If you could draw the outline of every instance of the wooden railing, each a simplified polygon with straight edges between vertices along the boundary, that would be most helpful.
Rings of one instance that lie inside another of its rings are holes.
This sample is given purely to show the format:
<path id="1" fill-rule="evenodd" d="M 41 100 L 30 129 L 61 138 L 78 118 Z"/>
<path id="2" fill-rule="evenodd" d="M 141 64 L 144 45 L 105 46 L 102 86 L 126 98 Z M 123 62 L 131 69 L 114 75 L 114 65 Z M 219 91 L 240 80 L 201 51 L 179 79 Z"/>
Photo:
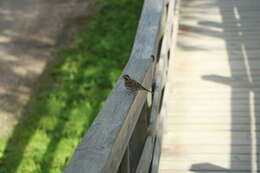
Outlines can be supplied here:
<path id="1" fill-rule="evenodd" d="M 158 128 L 158 123 L 160 127 L 160 117 L 165 114 L 165 93 L 164 95 L 169 58 L 173 56 L 173 51 L 176 39 L 177 27 L 178 0 L 145 0 L 131 56 L 122 74 L 128 74 L 133 78 L 143 84 L 144 86 L 153 90 L 153 94 L 147 94 L 147 92 L 140 91 L 136 94 L 129 94 L 125 88 L 122 79 L 120 78 L 108 98 L 104 106 L 98 115 L 76 150 L 64 173 L 114 173 L 118 172 L 125 173 L 136 173 L 157 172 L 160 153 L 160 146 L 161 136 L 158 132 L 161 127 Z"/>

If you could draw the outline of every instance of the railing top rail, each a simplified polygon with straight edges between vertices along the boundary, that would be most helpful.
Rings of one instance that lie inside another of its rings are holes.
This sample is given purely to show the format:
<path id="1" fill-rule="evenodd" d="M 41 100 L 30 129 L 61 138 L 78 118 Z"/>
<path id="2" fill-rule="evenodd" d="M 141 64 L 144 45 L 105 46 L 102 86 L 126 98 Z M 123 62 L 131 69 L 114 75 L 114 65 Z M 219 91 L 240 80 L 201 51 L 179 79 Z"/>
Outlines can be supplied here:
<path id="1" fill-rule="evenodd" d="M 146 99 L 145 92 L 140 92 L 136 95 L 132 95 L 127 93 L 122 81 L 120 78 L 108 98 L 104 106 L 77 148 L 64 173 L 100 173 L 106 172 L 111 173 L 118 169 L 126 147 L 132 134 L 134 128 L 143 105 Z M 163 0 L 145 0 L 144 3 L 141 17 L 139 23 L 135 40 L 131 55 L 127 64 L 122 74 L 128 74 L 132 77 L 140 82 L 145 86 L 151 86 L 153 72 L 154 70 L 154 60 L 151 56 L 152 54 L 156 55 L 156 49 L 160 30 L 161 16 L 163 12 Z"/>

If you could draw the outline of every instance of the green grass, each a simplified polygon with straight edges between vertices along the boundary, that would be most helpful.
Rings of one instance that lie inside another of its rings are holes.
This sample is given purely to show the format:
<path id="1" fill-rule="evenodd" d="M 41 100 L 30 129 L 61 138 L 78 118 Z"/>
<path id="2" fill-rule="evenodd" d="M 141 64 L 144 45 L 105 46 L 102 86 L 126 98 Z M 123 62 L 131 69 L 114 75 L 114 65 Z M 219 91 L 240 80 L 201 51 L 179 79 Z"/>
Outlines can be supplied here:
<path id="1" fill-rule="evenodd" d="M 29 109 L 24 114 L 24 118 L 20 120 L 8 138 L 0 140 L 0 173 L 55 173 L 62 172 L 68 161 L 71 157 L 77 145 L 99 111 L 107 96 L 113 87 L 128 59 L 130 54 L 143 2 L 142 0 L 105 0 L 100 3 L 100 9 L 87 26 L 82 26 L 84 31 L 79 34 L 76 40 L 69 49 L 63 51 L 61 56 L 62 62 L 59 66 L 52 69 L 52 75 L 51 79 L 46 79 L 41 82 L 47 82 L 48 87 L 44 87 L 31 98 Z"/>

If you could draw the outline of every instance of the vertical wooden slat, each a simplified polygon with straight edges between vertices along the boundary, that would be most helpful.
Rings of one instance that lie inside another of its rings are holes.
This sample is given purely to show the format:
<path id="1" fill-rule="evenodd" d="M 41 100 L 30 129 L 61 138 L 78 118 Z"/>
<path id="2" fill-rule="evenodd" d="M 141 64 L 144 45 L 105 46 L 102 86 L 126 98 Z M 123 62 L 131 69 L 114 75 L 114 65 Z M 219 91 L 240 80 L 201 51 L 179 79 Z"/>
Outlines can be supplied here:
<path id="1" fill-rule="evenodd" d="M 156 73 L 157 91 L 154 98 L 154 102 L 152 108 L 152 115 L 151 122 L 156 131 L 156 133 L 154 137 L 155 139 L 152 164 L 151 165 L 151 173 L 157 173 L 158 171 L 161 152 L 161 146 L 163 126 L 163 118 L 167 112 L 166 107 L 167 93 L 165 92 L 161 93 L 162 89 L 167 90 L 165 86 L 167 79 L 167 71 L 169 58 L 171 58 L 167 56 L 173 56 L 173 51 L 175 47 L 178 28 L 178 12 L 175 12 L 175 10 L 178 10 L 179 2 L 178 0 L 172 0 L 168 1 L 164 1 L 168 4 L 168 14 L 166 14 L 168 17 L 164 27 L 165 28 L 164 35 L 164 41 L 163 39 L 160 55 L 160 59 L 157 65 L 156 69 Z M 161 111 L 157 104 L 162 104 Z"/>
<path id="2" fill-rule="evenodd" d="M 164 10 L 164 13 L 168 13 L 163 15 L 164 16 L 168 16 L 162 25 L 165 27 L 160 27 L 165 31 L 161 31 L 163 34 L 162 40 L 160 40 L 161 44 L 159 44 L 160 46 L 158 49 L 158 61 L 156 65 L 155 76 L 155 88 L 153 97 L 153 101 L 150 119 L 150 123 L 151 123 L 149 128 L 150 132 L 154 135 L 156 132 L 156 124 L 161 103 L 161 102 L 163 95 L 162 90 L 164 87 L 166 81 L 167 61 L 168 50 L 170 46 L 169 29 L 169 25 L 173 22 L 168 22 L 174 19 L 170 18 L 172 17 L 174 4 L 175 1 L 171 0 L 172 1 L 165 1 L 165 2 L 164 6 L 168 6 L 163 9 L 167 9 L 169 10 Z"/>
<path id="3" fill-rule="evenodd" d="M 139 119 L 137 123 L 129 144 L 130 156 L 130 162 L 131 168 L 130 172 L 133 173 L 135 173 L 140 158 L 142 153 L 145 142 L 147 135 L 147 128 L 148 124 L 147 120 L 148 110 L 147 102 L 145 102 L 141 113 Z M 138 116 L 137 114 L 136 116 Z"/>
<path id="4" fill-rule="evenodd" d="M 131 166 L 130 163 L 130 154 L 129 147 L 127 147 L 127 148 L 124 155 L 123 160 L 122 160 L 120 168 L 119 173 L 130 173 Z"/>
<path id="5" fill-rule="evenodd" d="M 160 157 L 161 153 L 161 137 L 159 136 L 157 137 L 156 138 L 154 148 L 153 158 L 152 163 L 151 169 L 151 173 L 156 173 L 158 172 L 159 164 Z"/>
<path id="6" fill-rule="evenodd" d="M 155 139 L 151 136 L 149 136 L 146 141 L 142 155 L 139 162 L 138 166 L 136 170 L 136 173 L 148 173 L 149 171 L 149 167 L 150 169 L 153 154 L 154 140 Z"/>
<path id="7" fill-rule="evenodd" d="M 167 86 L 166 86 L 164 94 L 164 99 L 162 103 L 162 106 L 160 114 L 158 116 L 161 118 L 158 118 L 157 127 L 157 132 L 155 142 L 154 152 L 153 155 L 153 159 L 151 167 L 151 173 L 157 173 L 158 171 L 160 158 L 161 152 L 161 143 L 163 138 L 162 134 L 163 130 L 163 126 L 164 118 L 167 113 L 167 90 L 168 90 Z"/>

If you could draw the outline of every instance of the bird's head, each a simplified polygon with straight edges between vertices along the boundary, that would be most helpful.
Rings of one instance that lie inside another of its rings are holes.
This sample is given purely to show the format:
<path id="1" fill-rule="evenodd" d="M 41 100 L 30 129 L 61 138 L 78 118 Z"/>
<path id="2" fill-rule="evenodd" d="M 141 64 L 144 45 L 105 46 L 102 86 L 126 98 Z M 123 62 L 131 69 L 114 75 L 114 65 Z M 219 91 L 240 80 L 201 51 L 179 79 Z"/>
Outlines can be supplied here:
<path id="1" fill-rule="evenodd" d="M 126 80 L 130 80 L 131 79 L 129 75 L 125 74 L 124 76 L 123 74 L 123 78 Z"/>

